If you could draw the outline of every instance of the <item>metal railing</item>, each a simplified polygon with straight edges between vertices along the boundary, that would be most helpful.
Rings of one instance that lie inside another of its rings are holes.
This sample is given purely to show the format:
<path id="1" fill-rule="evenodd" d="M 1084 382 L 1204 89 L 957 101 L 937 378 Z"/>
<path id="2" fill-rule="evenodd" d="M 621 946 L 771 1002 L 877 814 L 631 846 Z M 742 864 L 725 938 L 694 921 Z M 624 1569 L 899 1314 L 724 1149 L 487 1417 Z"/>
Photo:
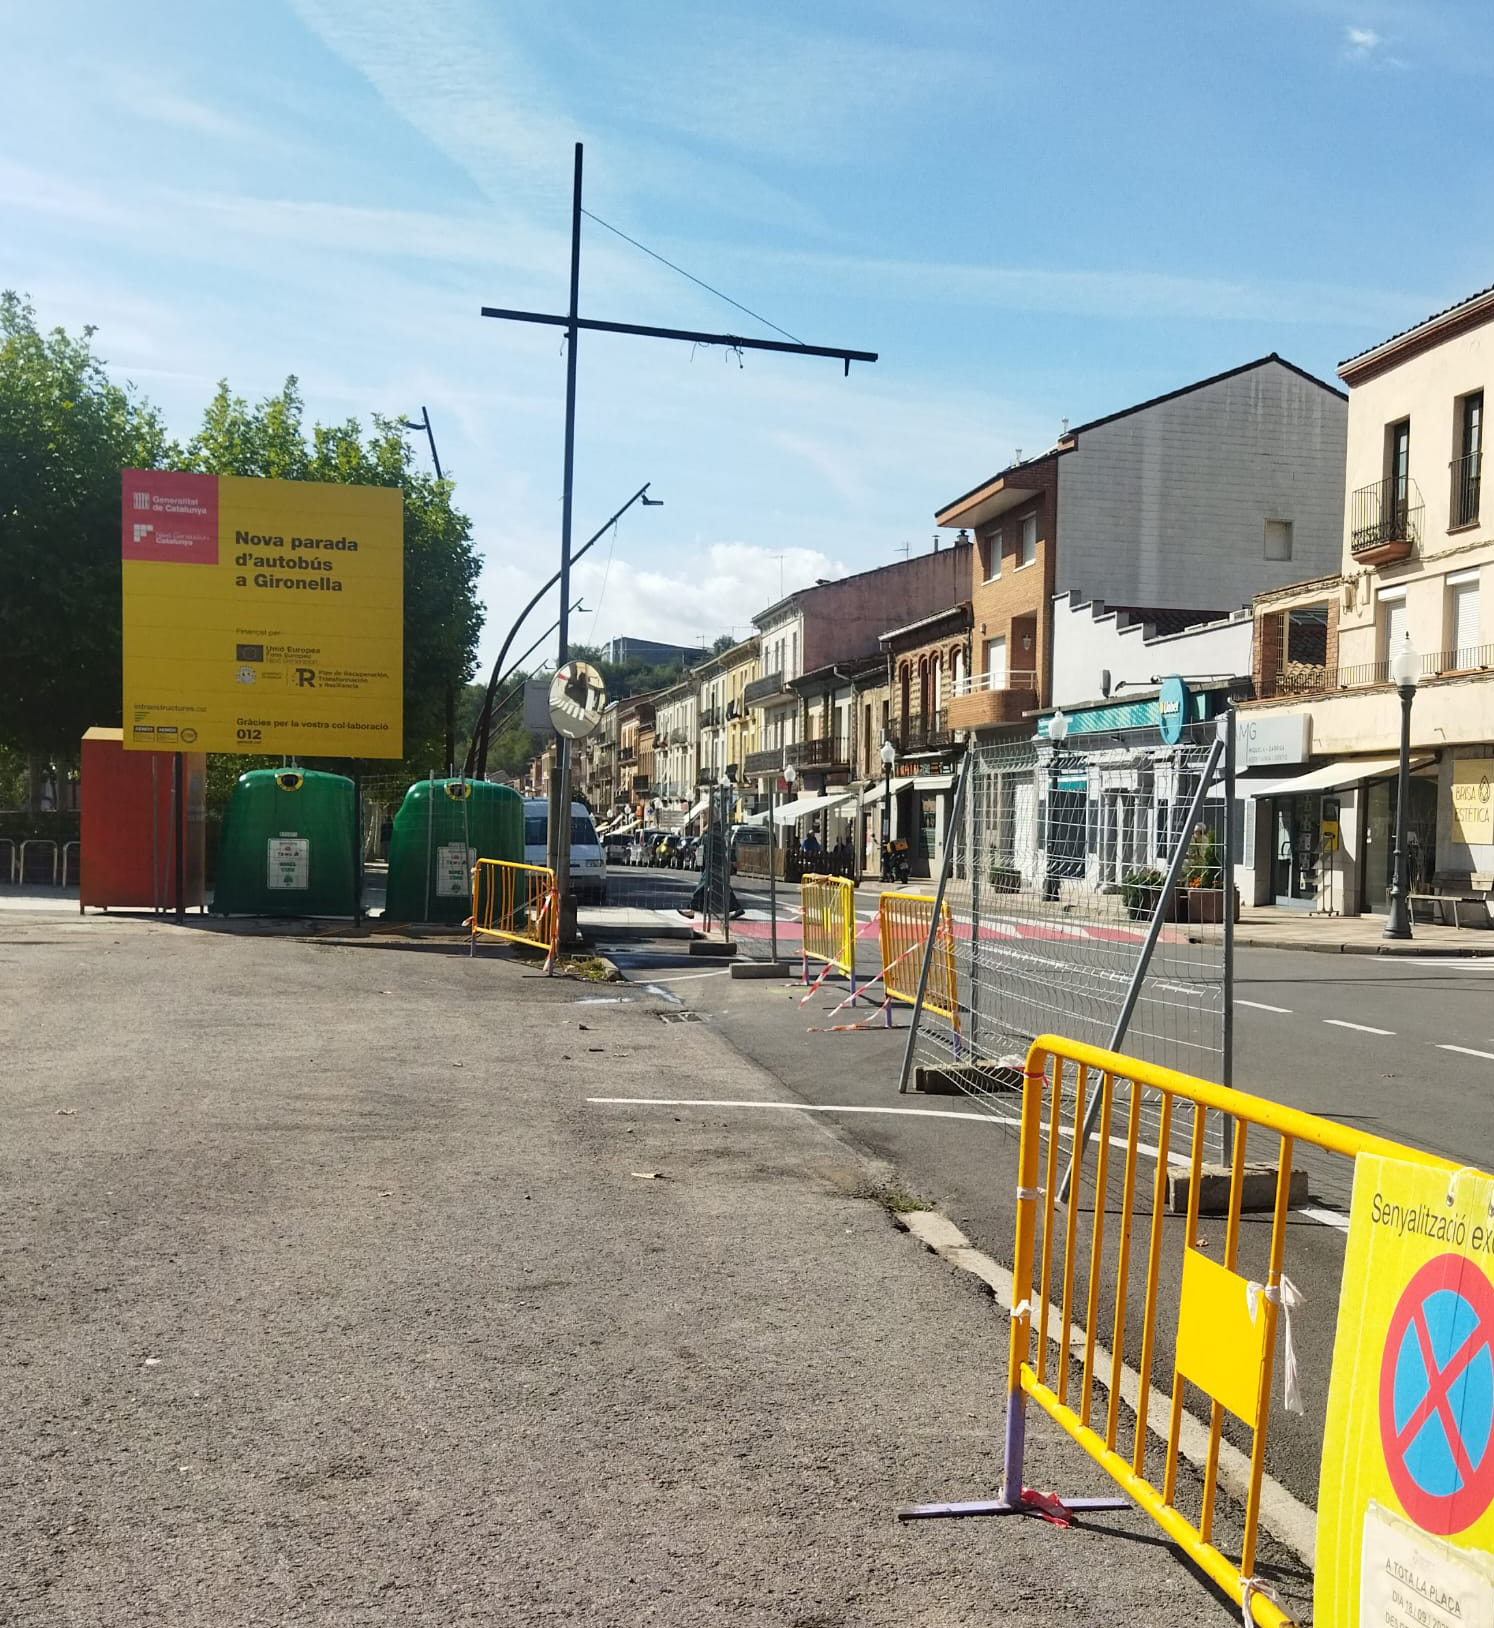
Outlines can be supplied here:
<path id="1" fill-rule="evenodd" d="M 1486 670 L 1494 666 L 1494 643 L 1475 646 L 1466 646 L 1434 653 L 1423 657 L 1423 674 L 1433 676 L 1458 672 Z"/>
<path id="2" fill-rule="evenodd" d="M 637 753 L 636 748 L 631 746 L 622 746 L 619 751 L 619 758 L 621 762 L 626 763 L 636 761 Z"/>
<path id="3" fill-rule="evenodd" d="M 951 692 L 953 696 L 960 697 L 988 691 L 1033 690 L 1037 689 L 1037 674 L 1035 670 L 1006 670 L 965 675 L 954 681 Z"/>
<path id="4" fill-rule="evenodd" d="M 761 775 L 777 773 L 784 765 L 784 749 L 779 747 L 747 753 L 743 761 L 743 773 L 748 778 L 754 778 Z"/>
<path id="5" fill-rule="evenodd" d="M 1386 479 L 1360 488 L 1351 495 L 1351 551 L 1354 556 L 1395 543 L 1406 542 L 1414 546 L 1421 542 L 1424 507 L 1417 484 L 1408 477 L 1404 480 Z"/>
<path id="6" fill-rule="evenodd" d="M 1451 482 L 1450 527 L 1470 526 L 1478 521 L 1480 508 L 1481 464 L 1481 451 L 1473 451 L 1451 462 Z"/>
<path id="7" fill-rule="evenodd" d="M 901 752 L 912 752 L 942 748 L 950 744 L 951 737 L 946 710 L 941 709 L 931 714 L 912 714 L 894 721 L 893 734 Z"/>
<path id="8" fill-rule="evenodd" d="M 849 761 L 849 742 L 843 737 L 813 737 L 787 745 L 784 753 L 785 761 L 801 768 L 816 769 L 847 765 Z"/>
<path id="9" fill-rule="evenodd" d="M 742 698 L 744 706 L 751 706 L 786 692 L 786 686 L 783 672 L 779 670 L 765 675 L 748 683 L 744 688 Z"/>

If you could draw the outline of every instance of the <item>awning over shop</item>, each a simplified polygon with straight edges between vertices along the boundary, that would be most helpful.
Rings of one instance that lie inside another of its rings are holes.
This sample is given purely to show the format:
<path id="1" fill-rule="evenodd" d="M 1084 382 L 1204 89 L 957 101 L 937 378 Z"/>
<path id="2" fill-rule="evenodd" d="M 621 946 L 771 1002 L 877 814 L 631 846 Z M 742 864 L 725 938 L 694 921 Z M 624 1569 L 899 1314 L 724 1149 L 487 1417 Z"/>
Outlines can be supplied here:
<path id="1" fill-rule="evenodd" d="M 792 824 L 805 817 L 851 800 L 855 794 L 847 789 L 830 793 L 805 796 L 776 808 L 773 813 L 774 823 L 778 825 Z"/>
<path id="2" fill-rule="evenodd" d="M 628 820 L 612 827 L 604 834 L 609 835 L 625 835 L 636 829 L 638 824 L 637 820 Z"/>
<path id="3" fill-rule="evenodd" d="M 707 796 L 696 803 L 685 816 L 685 823 L 695 820 L 711 807 L 711 798 Z"/>
<path id="4" fill-rule="evenodd" d="M 944 791 L 952 789 L 956 778 L 952 775 L 918 775 L 912 781 L 913 789 L 921 791 Z"/>
<path id="5" fill-rule="evenodd" d="M 1242 781 L 1237 783 L 1240 796 L 1250 798 L 1288 796 L 1300 793 L 1329 791 L 1392 775 L 1398 771 L 1399 759 L 1395 754 L 1365 758 L 1340 760 L 1323 765 L 1295 778 L 1258 784 Z M 1433 760 L 1423 755 L 1411 759 L 1411 770 L 1422 768 Z"/>

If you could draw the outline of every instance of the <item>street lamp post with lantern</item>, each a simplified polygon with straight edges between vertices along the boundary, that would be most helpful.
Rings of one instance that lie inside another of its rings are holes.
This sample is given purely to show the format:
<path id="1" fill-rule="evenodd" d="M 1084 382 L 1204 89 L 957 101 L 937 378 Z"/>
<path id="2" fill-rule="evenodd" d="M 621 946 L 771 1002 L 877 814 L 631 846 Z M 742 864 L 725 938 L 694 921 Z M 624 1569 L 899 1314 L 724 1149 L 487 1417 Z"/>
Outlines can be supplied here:
<path id="1" fill-rule="evenodd" d="M 1393 865 L 1387 917 L 1382 937 L 1391 940 L 1409 940 L 1413 936 L 1408 897 L 1409 891 L 1407 872 L 1407 831 L 1410 773 L 1410 728 L 1411 710 L 1421 669 L 1421 660 L 1408 639 L 1390 662 L 1390 677 L 1396 686 L 1401 706 L 1401 720 Z"/>
<path id="2" fill-rule="evenodd" d="M 884 791 L 881 820 L 881 872 L 883 880 L 890 880 L 891 858 L 891 818 L 892 772 L 897 759 L 896 751 L 890 738 L 884 738 L 879 754 L 884 771 Z"/>

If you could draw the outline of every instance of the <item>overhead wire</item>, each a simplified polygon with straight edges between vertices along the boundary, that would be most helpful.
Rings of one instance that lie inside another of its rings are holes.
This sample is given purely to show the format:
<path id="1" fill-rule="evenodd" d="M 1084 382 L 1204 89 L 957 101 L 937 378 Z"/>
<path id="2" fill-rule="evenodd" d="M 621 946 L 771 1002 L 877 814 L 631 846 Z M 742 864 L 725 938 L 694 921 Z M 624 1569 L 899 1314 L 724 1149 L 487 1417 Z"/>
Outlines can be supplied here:
<path id="1" fill-rule="evenodd" d="M 799 338 L 658 253 L 583 207 L 580 212 L 594 222 L 709 293 L 796 344 L 804 344 Z"/>

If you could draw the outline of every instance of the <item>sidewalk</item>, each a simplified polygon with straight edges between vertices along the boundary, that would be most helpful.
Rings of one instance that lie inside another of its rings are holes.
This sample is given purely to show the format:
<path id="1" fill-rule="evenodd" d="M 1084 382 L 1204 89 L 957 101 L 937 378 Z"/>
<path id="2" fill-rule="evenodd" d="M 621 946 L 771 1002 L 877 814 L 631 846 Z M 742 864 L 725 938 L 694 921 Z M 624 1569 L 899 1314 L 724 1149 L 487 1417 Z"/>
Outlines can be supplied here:
<path id="1" fill-rule="evenodd" d="M 1383 938 L 1384 918 L 1379 916 L 1327 917 L 1274 906 L 1242 907 L 1236 934 L 1236 946 L 1348 954 L 1402 956 L 1494 956 L 1494 930 L 1456 927 L 1417 921 L 1413 925 L 1413 938 L 1408 941 L 1390 941 Z"/>
<path id="2" fill-rule="evenodd" d="M 897 1526 L 898 1503 L 987 1495 L 998 1479 L 1007 1322 L 972 1283 L 896 1230 L 873 1197 L 895 1179 L 820 1122 L 798 1113 L 688 1112 L 600 1098 L 780 1101 L 782 1090 L 714 1033 L 667 998 L 538 978 L 500 955 L 366 953 L 361 947 L 187 932 L 156 921 L 17 916 L 1 921 L 4 1146 L 0 1156 L 0 1296 L 9 1451 L 1 1471 L 6 1628 L 75 1624 L 516 1625 L 583 1622 L 590 1628 L 962 1628 L 967 1625 L 1228 1624 L 1239 1620 L 1134 1512 L 1063 1532 L 1034 1519 Z M 1103 1476 L 1046 1425 L 1029 1435 L 1028 1474 L 1042 1488 L 1102 1489 Z"/>

